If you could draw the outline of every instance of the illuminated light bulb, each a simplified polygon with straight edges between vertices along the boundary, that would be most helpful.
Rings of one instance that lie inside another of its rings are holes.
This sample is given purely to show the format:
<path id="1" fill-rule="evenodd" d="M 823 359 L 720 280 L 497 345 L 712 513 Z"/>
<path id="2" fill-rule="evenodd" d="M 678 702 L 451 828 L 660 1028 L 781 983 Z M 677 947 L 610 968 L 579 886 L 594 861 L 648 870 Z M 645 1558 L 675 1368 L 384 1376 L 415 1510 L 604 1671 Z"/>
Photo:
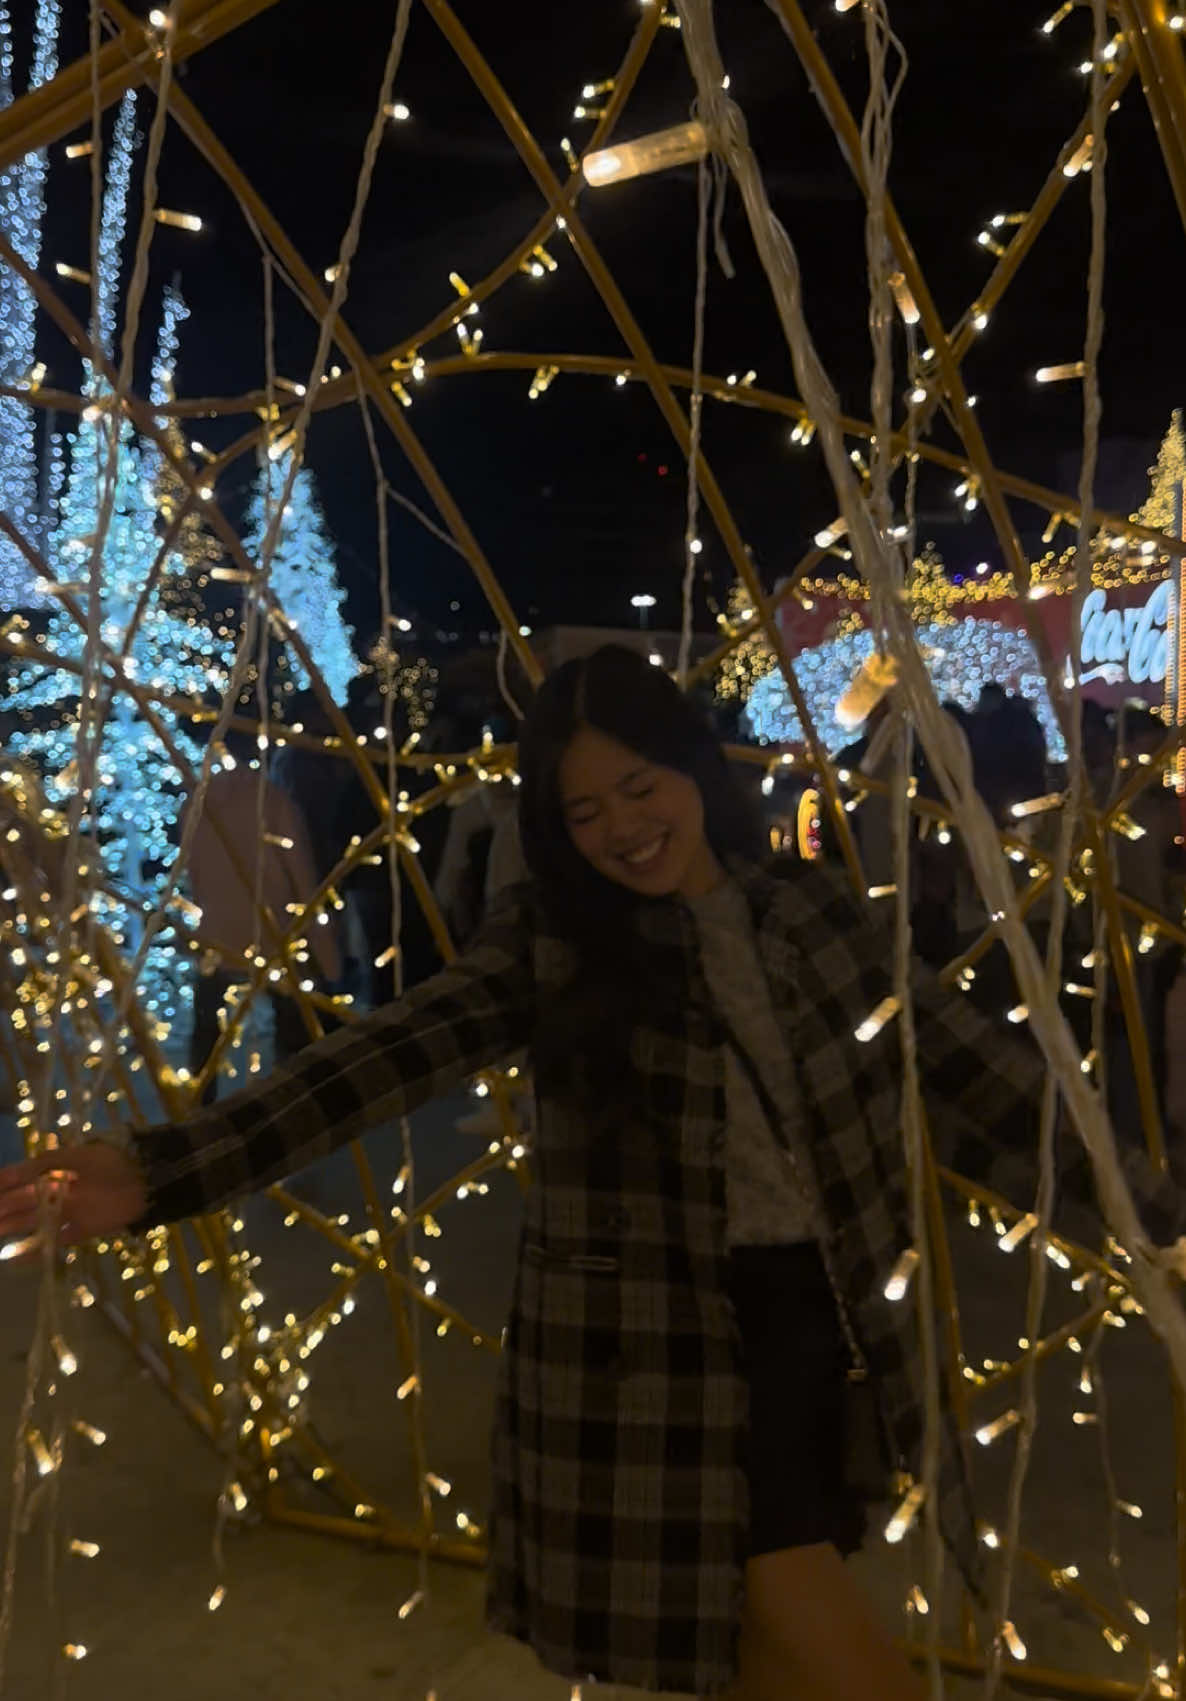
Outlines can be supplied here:
<path id="1" fill-rule="evenodd" d="M 1175 13 L 1169 18 L 1168 23 L 1170 29 L 1177 32 L 1180 32 L 1186 29 L 1186 15 L 1179 13 Z"/>
<path id="2" fill-rule="evenodd" d="M 411 1393 L 419 1387 L 419 1376 L 414 1372 L 406 1378 L 397 1391 L 397 1399 L 403 1401 Z"/>
<path id="3" fill-rule="evenodd" d="M 92 281 L 91 272 L 71 266 L 63 262 L 55 262 L 55 271 L 58 276 L 85 285 L 90 285 Z"/>
<path id="4" fill-rule="evenodd" d="M 1012 1658 L 1019 1662 L 1024 1662 L 1028 1656 L 1026 1646 L 1011 1620 L 1006 1620 L 1001 1626 L 1001 1637 Z"/>
<path id="5" fill-rule="evenodd" d="M 1028 1236 L 1038 1224 L 1038 1216 L 1031 1212 L 1022 1217 L 1009 1231 L 1000 1238 L 998 1244 L 1001 1251 L 1009 1253 L 1016 1249 Z"/>
<path id="6" fill-rule="evenodd" d="M 652 666 L 659 667 L 663 666 L 663 656 L 657 652 L 651 651 L 648 656 L 648 661 Z"/>
<path id="7" fill-rule="evenodd" d="M 404 101 L 398 101 L 385 105 L 384 114 L 396 122 L 405 122 L 411 118 L 410 108 Z"/>
<path id="8" fill-rule="evenodd" d="M 829 526 L 816 533 L 814 539 L 816 546 L 821 549 L 828 549 L 847 533 L 847 524 L 842 518 L 838 518 Z"/>
<path id="9" fill-rule="evenodd" d="M 149 12 L 149 22 L 154 29 L 161 30 L 165 29 L 169 23 L 168 15 L 161 8 L 155 8 Z"/>
<path id="10" fill-rule="evenodd" d="M 223 1603 L 226 1596 L 226 1589 L 224 1585 L 220 1584 L 214 1589 L 209 1598 L 207 1604 L 208 1611 L 212 1613 L 218 1610 Z"/>
<path id="11" fill-rule="evenodd" d="M 57 1467 L 57 1461 L 38 1429 L 31 1426 L 27 1433 L 27 1443 L 34 1459 L 38 1475 L 44 1477 L 52 1474 Z"/>
<path id="12" fill-rule="evenodd" d="M 1118 1653 L 1122 1652 L 1128 1644 L 1129 1638 L 1126 1632 L 1119 1632 L 1109 1625 L 1104 1625 L 1102 1629 L 1102 1634 L 1112 1651 Z"/>
<path id="13" fill-rule="evenodd" d="M 628 382 L 629 374 L 624 371 L 618 373 L 615 377 L 614 382 L 616 386 L 620 388 L 625 386 Z"/>
<path id="14" fill-rule="evenodd" d="M 1083 1411 L 1076 1411 L 1072 1413 L 1072 1421 L 1075 1425 L 1080 1427 L 1093 1425 L 1098 1422 L 1097 1414 Z"/>
<path id="15" fill-rule="evenodd" d="M 1130 1517 L 1137 1520 L 1143 1518 L 1143 1509 L 1138 1505 L 1121 1500 L 1117 1500 L 1116 1505 L 1118 1510 Z"/>
<path id="16" fill-rule="evenodd" d="M 990 315 L 985 309 L 978 309 L 972 316 L 971 323 L 974 330 L 981 333 L 988 326 Z"/>
<path id="17" fill-rule="evenodd" d="M 692 537 L 688 543 L 688 549 L 691 554 L 698 555 L 703 551 L 703 543 L 701 539 L 697 537 Z"/>
<path id="18" fill-rule="evenodd" d="M 1057 9 L 1041 26 L 1041 33 L 1050 35 L 1069 14 L 1073 10 L 1074 0 L 1063 0 L 1063 2 Z"/>
<path id="19" fill-rule="evenodd" d="M 920 1254 L 914 1247 L 905 1249 L 898 1259 L 884 1287 L 885 1299 L 895 1302 L 901 1300 L 907 1292 L 912 1277 L 920 1261 Z"/>
<path id="20" fill-rule="evenodd" d="M 997 1549 L 1000 1545 L 999 1535 L 993 1527 L 985 1526 L 980 1532 L 980 1539 L 984 1545 L 990 1549 Z"/>
<path id="21" fill-rule="evenodd" d="M 198 215 L 157 207 L 153 215 L 158 223 L 195 233 L 201 232 L 204 228 L 202 219 Z"/>
<path id="22" fill-rule="evenodd" d="M 872 886 L 868 888 L 867 895 L 870 900 L 875 900 L 896 894 L 898 887 L 894 884 L 886 884 L 884 885 Z"/>
<path id="23" fill-rule="evenodd" d="M 1111 825 L 1113 830 L 1130 840 L 1136 841 L 1146 836 L 1146 829 L 1122 811 L 1112 819 Z"/>
<path id="24" fill-rule="evenodd" d="M 1044 384 L 1082 378 L 1085 373 L 1085 362 L 1081 361 L 1068 362 L 1052 366 L 1039 368 L 1035 374 L 1035 382 Z"/>
<path id="25" fill-rule="evenodd" d="M 975 1433 L 975 1438 L 980 1445 L 985 1446 L 990 1445 L 1003 1434 L 1020 1423 L 1022 1414 L 1016 1409 L 1010 1409 L 988 1424 L 981 1427 Z"/>
<path id="26" fill-rule="evenodd" d="M 65 157 L 70 160 L 86 157 L 93 153 L 93 143 L 88 139 L 87 141 L 67 145 L 65 149 Z"/>
<path id="27" fill-rule="evenodd" d="M 73 1661 L 81 1661 L 87 1657 L 88 1649 L 84 1644 L 66 1643 L 63 1648 L 63 1653 L 66 1658 Z"/>
<path id="28" fill-rule="evenodd" d="M 912 1587 L 907 1598 L 907 1609 L 922 1616 L 929 1615 L 929 1603 L 921 1587 L 916 1583 Z"/>
<path id="29" fill-rule="evenodd" d="M 583 173 L 590 187 L 599 187 L 701 159 L 709 150 L 708 132 L 699 121 L 693 121 L 591 153 L 582 162 Z"/>
<path id="30" fill-rule="evenodd" d="M 902 1540 L 914 1523 L 925 1497 L 925 1485 L 921 1483 L 913 1483 L 889 1520 L 884 1531 L 884 1538 L 888 1544 L 895 1545 Z"/>
<path id="31" fill-rule="evenodd" d="M 78 1362 L 75 1355 L 58 1334 L 51 1337 L 51 1345 L 55 1354 L 60 1372 L 66 1376 L 73 1376 L 78 1371 Z"/>
<path id="32" fill-rule="evenodd" d="M 95 1542 L 75 1538 L 69 1542 L 69 1552 L 77 1556 L 88 1558 L 94 1558 L 98 1556 L 101 1550 L 99 1544 Z"/>
<path id="33" fill-rule="evenodd" d="M 763 779 L 761 783 L 761 791 L 764 796 L 768 797 L 772 795 L 775 787 L 775 778 L 773 774 L 768 773 Z"/>
<path id="34" fill-rule="evenodd" d="M 895 270 L 887 279 L 896 304 L 904 322 L 909 325 L 917 324 L 922 316 L 903 272 Z"/>
<path id="35" fill-rule="evenodd" d="M 1023 1003 L 1014 1007 L 1007 1012 L 1007 1018 L 1011 1023 L 1018 1024 L 1025 1022 L 1028 1018 L 1028 1006 Z"/>
<path id="36" fill-rule="evenodd" d="M 416 1609 L 421 1603 L 424 1597 L 423 1590 L 418 1589 L 405 1600 L 398 1609 L 398 1616 L 401 1621 L 406 1620 Z"/>
<path id="37" fill-rule="evenodd" d="M 921 406 L 927 401 L 928 393 L 926 389 L 920 385 L 913 387 L 909 394 L 909 400 L 912 405 L 917 406 Z"/>
<path id="38" fill-rule="evenodd" d="M 1014 818 L 1021 819 L 1033 814 L 1044 812 L 1060 807 L 1064 800 L 1064 794 L 1059 791 L 1013 804 L 1010 811 Z"/>
<path id="39" fill-rule="evenodd" d="M 859 1043 L 866 1043 L 872 1040 L 892 1018 L 897 1015 L 901 1008 L 901 1001 L 895 996 L 888 996 L 880 1002 L 870 1014 L 854 1031 L 854 1036 Z"/>

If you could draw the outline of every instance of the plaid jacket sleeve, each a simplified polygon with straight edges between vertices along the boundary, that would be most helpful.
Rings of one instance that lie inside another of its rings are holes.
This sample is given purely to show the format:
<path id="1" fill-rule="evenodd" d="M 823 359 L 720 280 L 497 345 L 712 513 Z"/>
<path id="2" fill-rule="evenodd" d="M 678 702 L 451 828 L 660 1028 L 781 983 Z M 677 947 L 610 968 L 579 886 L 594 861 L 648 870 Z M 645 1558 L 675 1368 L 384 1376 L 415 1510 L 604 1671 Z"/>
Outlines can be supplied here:
<path id="1" fill-rule="evenodd" d="M 1020 1206 L 1028 1206 L 1036 1192 L 1039 1110 L 1047 1066 L 1038 1047 L 1027 1035 L 990 1019 L 965 996 L 916 960 L 912 983 L 921 1082 L 937 1158 L 967 1178 L 978 1180 Z M 1153 1241 L 1166 1244 L 1186 1234 L 1186 1192 L 1173 1177 L 1156 1170 L 1143 1150 L 1128 1147 L 1119 1157 L 1144 1226 Z M 862 982 L 870 1010 L 892 991 L 893 930 L 866 912 L 844 887 L 853 948 L 862 962 Z M 1078 1136 L 1068 1130 L 1058 1136 L 1057 1165 L 1060 1193 L 1071 1200 L 1095 1199 L 1090 1163 Z"/>
<path id="2" fill-rule="evenodd" d="M 150 1203 L 138 1229 L 212 1211 L 241 1193 L 260 1189 L 298 1171 L 375 1126 L 409 1112 L 527 1044 L 533 1031 L 535 998 L 528 896 L 517 891 L 497 910 L 463 958 L 414 989 L 408 996 L 315 1042 L 264 1079 L 179 1124 L 160 1125 L 136 1136 L 133 1147 L 146 1173 Z"/>

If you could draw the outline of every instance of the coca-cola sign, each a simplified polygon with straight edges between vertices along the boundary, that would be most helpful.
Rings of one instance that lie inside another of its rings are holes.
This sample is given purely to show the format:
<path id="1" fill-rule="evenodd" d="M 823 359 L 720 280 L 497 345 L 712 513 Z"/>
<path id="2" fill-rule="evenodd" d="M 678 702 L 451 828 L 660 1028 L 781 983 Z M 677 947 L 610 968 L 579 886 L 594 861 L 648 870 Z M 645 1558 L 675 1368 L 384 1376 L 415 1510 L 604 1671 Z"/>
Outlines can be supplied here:
<path id="1" fill-rule="evenodd" d="M 1097 587 L 1086 594 L 1082 605 L 1081 676 L 1084 685 L 1096 680 L 1113 687 L 1128 685 L 1138 687 L 1142 695 L 1150 695 L 1150 689 L 1164 684 L 1168 668 L 1168 648 L 1174 625 L 1175 595 L 1172 581 L 1166 580 L 1143 592 L 1140 600 L 1115 599 L 1106 591 Z"/>

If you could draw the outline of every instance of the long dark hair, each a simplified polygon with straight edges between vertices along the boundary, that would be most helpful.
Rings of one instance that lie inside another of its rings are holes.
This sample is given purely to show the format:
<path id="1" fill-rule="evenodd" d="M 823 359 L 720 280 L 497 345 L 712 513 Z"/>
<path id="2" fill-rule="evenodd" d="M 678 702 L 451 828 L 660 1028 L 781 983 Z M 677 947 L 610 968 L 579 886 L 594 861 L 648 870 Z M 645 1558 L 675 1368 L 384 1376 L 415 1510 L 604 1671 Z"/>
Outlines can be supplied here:
<path id="1" fill-rule="evenodd" d="M 643 899 L 597 872 L 573 846 L 561 806 L 559 769 L 572 737 L 584 726 L 602 732 L 654 764 L 679 771 L 694 781 L 703 802 L 706 838 L 720 861 L 739 857 L 756 862 L 763 856 L 763 834 L 758 814 L 738 782 L 706 714 L 667 674 L 624 646 L 606 645 L 590 656 L 564 664 L 540 687 L 519 738 L 520 818 L 523 847 L 548 926 L 575 945 L 580 970 L 566 994 L 542 1012 L 537 1041 L 540 1065 L 549 1058 L 567 1060 L 548 1082 L 553 1090 L 619 1094 L 629 1078 L 629 1034 L 635 1022 L 664 992 L 631 919 Z"/>

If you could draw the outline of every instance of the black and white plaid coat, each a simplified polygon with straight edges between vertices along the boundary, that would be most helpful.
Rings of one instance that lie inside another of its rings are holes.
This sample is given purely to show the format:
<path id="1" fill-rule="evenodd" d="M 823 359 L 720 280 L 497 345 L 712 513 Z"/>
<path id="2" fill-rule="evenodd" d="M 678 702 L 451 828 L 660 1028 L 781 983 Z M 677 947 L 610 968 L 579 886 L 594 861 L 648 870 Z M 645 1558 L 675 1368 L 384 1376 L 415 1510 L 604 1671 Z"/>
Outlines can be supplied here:
<path id="1" fill-rule="evenodd" d="M 632 1035 L 643 1083 L 636 1117 L 608 1137 L 571 1109 L 545 1098 L 538 1108 L 537 1178 L 530 1194 L 496 1406 L 489 1610 L 491 1624 L 533 1645 L 546 1667 L 567 1677 L 708 1695 L 733 1679 L 747 1542 L 748 1492 L 742 1460 L 748 1403 L 726 1284 L 724 1048 L 702 978 L 691 918 L 675 901 L 640 907 L 636 924 L 688 991 Z M 899 1463 L 917 1471 L 921 1425 L 911 1308 L 884 1299 L 884 1278 L 910 1239 L 900 1134 L 897 1024 L 862 1045 L 853 1032 L 890 990 L 890 943 L 832 871 L 794 863 L 776 875 L 739 868 L 776 1012 L 796 1064 L 830 1239 L 831 1263 L 874 1379 L 885 1429 Z M 531 1042 L 537 1007 L 573 973 L 569 946 L 542 930 L 528 888 L 491 921 L 468 955 L 396 1003 L 317 1043 L 265 1080 L 182 1125 L 152 1130 L 141 1142 L 152 1195 L 149 1220 L 182 1219 L 291 1174 L 372 1126 L 415 1108 Z M 920 979 L 916 1029 L 933 1136 L 942 1156 L 1028 1205 L 1033 1193 L 1033 1127 L 1042 1066 L 1036 1051 L 991 1025 L 958 993 Z M 967 1573 L 975 1573 L 976 1545 L 959 1438 L 947 1422 L 938 1510 L 945 1538 Z M 1177 1196 L 1165 1187 L 1147 1219 L 1158 1239 L 1178 1230 Z M 794 1316 L 787 1318 L 787 1352 L 794 1354 Z"/>

